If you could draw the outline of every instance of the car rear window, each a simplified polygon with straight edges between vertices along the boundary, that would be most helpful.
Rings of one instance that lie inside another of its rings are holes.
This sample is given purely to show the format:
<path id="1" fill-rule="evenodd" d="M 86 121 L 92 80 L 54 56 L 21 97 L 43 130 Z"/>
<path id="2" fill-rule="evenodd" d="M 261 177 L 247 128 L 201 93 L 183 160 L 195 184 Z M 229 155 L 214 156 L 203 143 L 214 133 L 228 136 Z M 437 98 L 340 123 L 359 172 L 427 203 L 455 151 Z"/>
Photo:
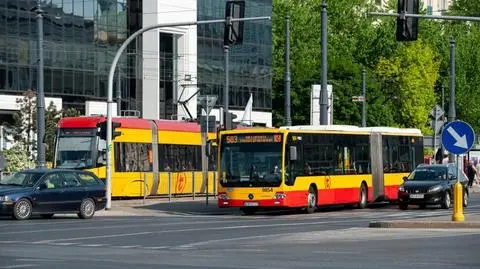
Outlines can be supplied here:
<path id="1" fill-rule="evenodd" d="M 93 175 L 81 173 L 80 172 L 79 177 L 83 184 L 89 186 L 100 185 L 100 181 L 96 179 Z"/>

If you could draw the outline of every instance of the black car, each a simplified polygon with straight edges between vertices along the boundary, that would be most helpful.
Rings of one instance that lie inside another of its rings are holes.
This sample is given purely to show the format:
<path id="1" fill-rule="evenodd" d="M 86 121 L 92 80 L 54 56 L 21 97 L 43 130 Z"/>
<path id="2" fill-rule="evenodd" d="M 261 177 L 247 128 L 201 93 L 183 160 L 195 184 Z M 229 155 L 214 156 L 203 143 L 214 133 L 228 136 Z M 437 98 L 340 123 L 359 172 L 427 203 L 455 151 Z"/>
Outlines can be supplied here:
<path id="1" fill-rule="evenodd" d="M 467 186 L 468 181 L 464 173 L 460 170 L 458 170 L 456 165 L 452 163 L 447 164 L 419 165 L 408 177 L 404 177 L 404 183 L 399 186 L 398 194 L 399 202 L 399 207 L 403 210 L 407 209 L 409 204 L 418 205 L 422 208 L 424 208 L 428 205 L 440 205 L 446 209 L 450 208 L 453 200 L 454 186 L 457 181 L 457 175 L 458 173 L 459 181 L 463 187 L 463 205 L 465 208 L 468 204 L 468 196 L 469 194 Z"/>
<path id="2" fill-rule="evenodd" d="M 39 214 L 45 218 L 50 218 L 56 213 L 77 213 L 79 217 L 85 219 L 92 218 L 95 212 L 105 208 L 106 202 L 106 192 L 104 183 L 92 173 L 84 171 L 56 169 L 33 169 L 15 173 L 10 176 L 5 178 L 0 181 L 0 215 L 12 215 L 16 220 L 24 220 L 30 218 L 32 214 Z"/>

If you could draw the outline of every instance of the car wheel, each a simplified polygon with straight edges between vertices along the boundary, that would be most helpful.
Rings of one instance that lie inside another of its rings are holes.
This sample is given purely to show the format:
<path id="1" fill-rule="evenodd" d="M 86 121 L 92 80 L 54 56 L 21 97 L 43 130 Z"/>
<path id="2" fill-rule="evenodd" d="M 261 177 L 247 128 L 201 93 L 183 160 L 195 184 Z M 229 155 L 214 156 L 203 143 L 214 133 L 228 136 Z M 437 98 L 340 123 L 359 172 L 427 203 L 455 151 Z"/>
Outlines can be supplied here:
<path id="1" fill-rule="evenodd" d="M 404 203 L 400 203 L 399 206 L 400 209 L 403 210 L 407 210 L 408 208 L 408 204 Z"/>
<path id="2" fill-rule="evenodd" d="M 41 214 L 40 216 L 43 218 L 48 219 L 52 218 L 54 215 L 55 214 Z"/>
<path id="3" fill-rule="evenodd" d="M 314 186 L 310 186 L 307 198 L 307 206 L 305 212 L 308 214 L 314 213 L 315 210 L 317 205 L 317 194 L 316 190 Z"/>
<path id="4" fill-rule="evenodd" d="M 28 199 L 22 198 L 17 201 L 14 206 L 13 211 L 13 217 L 17 220 L 25 220 L 30 218 L 32 214 L 32 205 L 30 201 Z"/>
<path id="5" fill-rule="evenodd" d="M 80 211 L 78 214 L 79 217 L 83 219 L 88 219 L 92 218 L 95 212 L 95 204 L 93 200 L 89 198 L 83 200 L 80 206 Z"/>
<path id="6" fill-rule="evenodd" d="M 463 194 L 463 207 L 467 207 L 468 206 L 468 202 L 469 196 L 468 192 L 465 190 Z"/>
<path id="7" fill-rule="evenodd" d="M 362 209 L 366 208 L 367 204 L 367 189 L 365 184 L 363 184 L 361 185 L 360 194 L 360 200 L 358 204 L 358 208 Z"/>
<path id="8" fill-rule="evenodd" d="M 444 195 L 444 197 L 442 203 L 442 208 L 445 209 L 449 209 L 451 204 L 451 197 L 449 192 L 447 190 Z"/>

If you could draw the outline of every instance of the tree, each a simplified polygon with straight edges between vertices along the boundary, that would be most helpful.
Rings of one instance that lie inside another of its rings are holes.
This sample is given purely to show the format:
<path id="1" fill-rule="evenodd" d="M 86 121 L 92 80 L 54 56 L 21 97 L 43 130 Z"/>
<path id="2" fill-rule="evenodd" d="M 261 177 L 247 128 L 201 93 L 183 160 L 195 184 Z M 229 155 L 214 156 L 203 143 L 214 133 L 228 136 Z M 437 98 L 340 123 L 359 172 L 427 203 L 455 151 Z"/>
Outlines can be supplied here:
<path id="1" fill-rule="evenodd" d="M 17 143 L 12 147 L 4 152 L 4 156 L 7 162 L 7 166 L 5 170 L 7 172 L 15 172 L 23 170 L 29 168 L 33 168 L 35 165 L 33 161 L 30 158 L 29 154 L 24 150 L 23 145 Z"/>
<path id="2" fill-rule="evenodd" d="M 438 77 L 439 63 L 435 53 L 429 46 L 420 40 L 418 41 L 401 47 L 397 55 L 389 59 L 381 58 L 378 64 L 376 72 L 384 79 L 390 82 L 389 83 L 386 94 L 392 98 L 399 112 L 395 119 L 399 126 L 404 127 L 411 127 L 420 129 L 425 133 L 431 132 L 427 126 L 429 113 L 435 102 L 434 87 Z"/>
<path id="3" fill-rule="evenodd" d="M 18 143 L 20 148 L 28 153 L 30 157 L 33 157 L 32 154 L 36 149 L 36 141 L 35 137 L 36 127 L 36 96 L 35 92 L 31 90 L 28 90 L 24 93 L 22 98 L 18 98 L 16 102 L 18 103 L 19 109 L 13 116 L 14 122 L 14 128 L 15 132 L 14 137 L 15 141 Z"/>

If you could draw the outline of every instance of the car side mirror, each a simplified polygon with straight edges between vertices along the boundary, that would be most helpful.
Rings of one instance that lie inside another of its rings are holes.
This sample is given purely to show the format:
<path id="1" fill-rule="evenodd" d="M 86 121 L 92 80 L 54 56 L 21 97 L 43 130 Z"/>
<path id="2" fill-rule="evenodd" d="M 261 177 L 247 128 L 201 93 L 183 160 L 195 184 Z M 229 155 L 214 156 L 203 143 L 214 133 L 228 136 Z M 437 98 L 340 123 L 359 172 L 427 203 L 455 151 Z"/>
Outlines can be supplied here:
<path id="1" fill-rule="evenodd" d="M 289 160 L 292 161 L 296 161 L 297 159 L 297 147 L 295 146 L 290 146 L 289 152 L 290 152 Z"/>
<path id="2" fill-rule="evenodd" d="M 40 184 L 37 188 L 37 190 L 40 190 L 47 189 L 47 185 L 44 183 Z"/>

